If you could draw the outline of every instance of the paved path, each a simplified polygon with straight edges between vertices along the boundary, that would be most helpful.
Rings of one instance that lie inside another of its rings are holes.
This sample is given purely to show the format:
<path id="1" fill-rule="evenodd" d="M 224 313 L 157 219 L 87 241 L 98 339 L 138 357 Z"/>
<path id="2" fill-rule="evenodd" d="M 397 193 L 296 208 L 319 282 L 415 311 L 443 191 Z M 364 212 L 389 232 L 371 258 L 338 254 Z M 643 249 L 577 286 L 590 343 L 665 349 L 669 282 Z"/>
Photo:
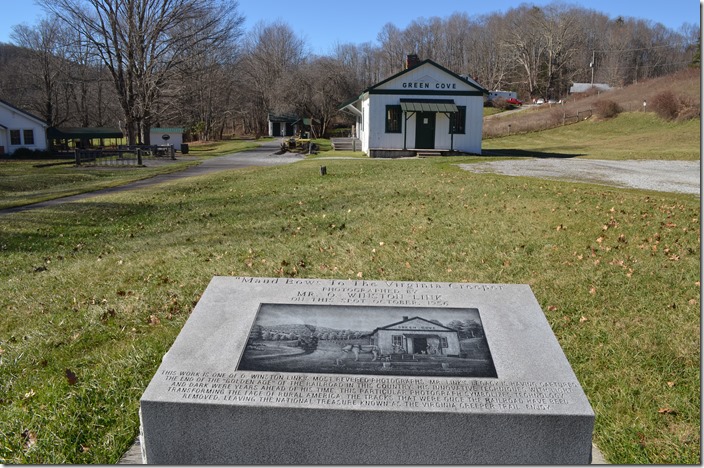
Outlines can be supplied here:
<path id="1" fill-rule="evenodd" d="M 286 153 L 281 155 L 273 154 L 281 148 L 278 140 L 264 142 L 260 147 L 253 149 L 225 156 L 217 157 L 205 160 L 200 164 L 175 173 L 159 175 L 154 177 L 133 182 L 123 185 L 86 193 L 59 198 L 38 203 L 0 210 L 0 216 L 12 213 L 16 213 L 39 208 L 43 208 L 90 198 L 98 196 L 143 188 L 189 177 L 198 176 L 219 171 L 258 166 L 272 166 L 292 163 L 301 160 L 304 156 L 291 153 Z"/>
<path id="2" fill-rule="evenodd" d="M 700 194 L 700 161 L 630 160 L 621 161 L 615 160 L 570 159 L 562 158 L 533 158 L 531 159 L 512 159 L 459 165 L 462 169 L 479 173 L 495 173 L 513 176 L 525 176 L 593 183 L 612 186 L 670 192 L 696 194 Z"/>

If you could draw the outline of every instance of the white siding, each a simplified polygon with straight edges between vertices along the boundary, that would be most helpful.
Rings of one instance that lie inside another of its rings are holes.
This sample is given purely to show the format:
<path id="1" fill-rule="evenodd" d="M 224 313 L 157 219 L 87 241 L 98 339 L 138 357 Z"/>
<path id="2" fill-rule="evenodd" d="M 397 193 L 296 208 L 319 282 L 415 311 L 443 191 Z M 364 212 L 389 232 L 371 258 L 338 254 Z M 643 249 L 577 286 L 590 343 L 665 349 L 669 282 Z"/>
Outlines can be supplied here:
<path id="1" fill-rule="evenodd" d="M 479 92 L 479 88 L 450 74 L 429 62 L 397 76 L 372 88 L 374 92 L 365 94 L 361 99 L 362 116 L 359 134 L 363 151 L 369 154 L 371 150 L 403 150 L 405 134 L 405 147 L 410 150 L 416 149 L 416 115 L 411 113 L 409 119 L 405 120 L 406 115 L 402 113 L 402 133 L 386 133 L 386 105 L 399 105 L 402 99 L 420 100 L 437 99 L 451 100 L 458 106 L 466 107 L 465 134 L 455 134 L 451 141 L 449 130 L 449 120 L 446 114 L 436 113 L 435 142 L 434 149 L 445 150 L 453 149 L 457 151 L 476 154 L 481 154 L 483 112 L 483 95 L 466 95 L 462 93 Z M 422 89 L 422 93 L 415 94 L 415 89 Z"/>
<path id="2" fill-rule="evenodd" d="M 360 130 L 360 139 L 362 142 L 362 152 L 369 154 L 370 144 L 370 101 L 368 97 L 362 101 L 362 116 Z"/>
<path id="3" fill-rule="evenodd" d="M 361 137 L 363 146 L 363 151 L 368 153 L 368 149 L 404 149 L 404 133 L 386 133 L 386 105 L 399 105 L 401 98 L 408 99 L 428 99 L 434 97 L 426 95 L 387 95 L 373 94 L 363 101 L 363 107 L 365 122 Z M 465 134 L 454 134 L 452 150 L 480 154 L 481 150 L 483 111 L 483 96 L 438 96 L 444 99 L 452 99 L 457 106 L 466 106 L 466 113 Z M 440 113 L 436 114 L 435 149 L 451 150 L 451 139 L 449 131 L 449 119 L 445 114 Z M 416 116 L 412 115 L 408 120 L 401 124 L 406 133 L 406 148 L 415 149 L 416 133 Z"/>
<path id="4" fill-rule="evenodd" d="M 0 127 L 0 132 L 2 135 L 0 138 L 0 146 L 4 146 L 4 151 L 9 154 L 20 148 L 27 148 L 33 150 L 47 150 L 46 127 L 38 121 L 17 110 L 0 103 L 0 125 L 7 128 Z M 10 135 L 12 130 L 18 130 L 20 134 L 20 144 L 12 144 Z M 25 130 L 32 130 L 34 143 L 25 143 Z"/>

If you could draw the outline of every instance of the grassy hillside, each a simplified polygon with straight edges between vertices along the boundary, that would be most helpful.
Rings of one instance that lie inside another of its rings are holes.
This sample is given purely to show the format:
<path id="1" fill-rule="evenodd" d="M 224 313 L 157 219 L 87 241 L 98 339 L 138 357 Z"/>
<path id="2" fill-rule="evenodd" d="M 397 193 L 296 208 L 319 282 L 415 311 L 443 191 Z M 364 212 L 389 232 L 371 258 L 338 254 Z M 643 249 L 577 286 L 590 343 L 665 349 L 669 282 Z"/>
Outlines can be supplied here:
<path id="1" fill-rule="evenodd" d="M 608 120 L 592 119 L 575 124 L 555 128 L 538 132 L 532 132 L 484 140 L 483 145 L 484 155 L 498 156 L 569 157 L 575 156 L 593 159 L 610 159 L 615 160 L 630 159 L 693 160 L 700 160 L 700 119 L 672 122 L 666 121 L 650 112 L 628 112 Z"/>
<path id="2" fill-rule="evenodd" d="M 655 98 L 665 92 L 670 92 L 694 108 L 700 108 L 700 68 L 688 69 L 666 76 L 643 81 L 623 88 L 592 95 L 577 94 L 564 97 L 564 104 L 543 105 L 534 107 L 530 106 L 520 112 L 500 113 L 484 119 L 484 132 L 485 138 L 503 137 L 510 133 L 522 133 L 551 128 L 560 125 L 564 116 L 573 116 L 588 117 L 599 101 L 610 100 L 618 104 L 624 112 L 644 112 L 643 100 L 652 105 L 645 107 L 646 113 L 652 113 Z"/>
<path id="3" fill-rule="evenodd" d="M 319 176 L 319 161 L 306 161 L 289 166 L 224 172 L 147 189 L 7 216 L 0 225 L 3 267 L 0 271 L 0 399 L 0 461 L 6 463 L 115 463 L 138 433 L 138 399 L 211 278 L 216 275 L 269 276 L 530 284 L 596 413 L 595 441 L 611 463 L 700 463 L 700 258 L 699 199 L 693 197 L 561 182 L 533 181 L 460 171 L 455 164 L 476 158 L 414 160 L 327 160 L 328 176 Z"/>

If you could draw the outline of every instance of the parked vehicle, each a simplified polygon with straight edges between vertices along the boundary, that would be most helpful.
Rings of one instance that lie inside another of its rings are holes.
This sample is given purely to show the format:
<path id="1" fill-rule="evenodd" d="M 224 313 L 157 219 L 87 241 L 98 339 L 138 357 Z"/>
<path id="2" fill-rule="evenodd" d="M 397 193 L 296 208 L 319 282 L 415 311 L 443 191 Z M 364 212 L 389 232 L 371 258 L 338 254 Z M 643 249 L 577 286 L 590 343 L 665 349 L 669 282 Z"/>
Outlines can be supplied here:
<path id="1" fill-rule="evenodd" d="M 515 98 L 509 98 L 505 100 L 507 102 L 505 103 L 511 104 L 517 106 L 522 106 L 523 102 Z"/>

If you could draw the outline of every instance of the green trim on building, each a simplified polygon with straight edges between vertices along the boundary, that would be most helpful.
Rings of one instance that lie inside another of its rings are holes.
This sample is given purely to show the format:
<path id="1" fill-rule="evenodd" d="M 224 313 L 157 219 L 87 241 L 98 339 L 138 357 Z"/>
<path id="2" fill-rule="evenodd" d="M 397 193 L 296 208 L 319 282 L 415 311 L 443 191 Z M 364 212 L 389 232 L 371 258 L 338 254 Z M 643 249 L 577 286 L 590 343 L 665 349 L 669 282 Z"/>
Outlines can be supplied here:
<path id="1" fill-rule="evenodd" d="M 371 89 L 366 92 L 371 95 L 418 95 L 441 96 L 483 96 L 483 93 L 478 91 L 433 91 L 429 90 L 425 91 L 421 90 L 379 90 Z"/>
<path id="2" fill-rule="evenodd" d="M 184 129 L 182 128 L 160 128 L 156 127 L 158 128 L 151 128 L 150 131 L 152 133 L 183 133 Z"/>

